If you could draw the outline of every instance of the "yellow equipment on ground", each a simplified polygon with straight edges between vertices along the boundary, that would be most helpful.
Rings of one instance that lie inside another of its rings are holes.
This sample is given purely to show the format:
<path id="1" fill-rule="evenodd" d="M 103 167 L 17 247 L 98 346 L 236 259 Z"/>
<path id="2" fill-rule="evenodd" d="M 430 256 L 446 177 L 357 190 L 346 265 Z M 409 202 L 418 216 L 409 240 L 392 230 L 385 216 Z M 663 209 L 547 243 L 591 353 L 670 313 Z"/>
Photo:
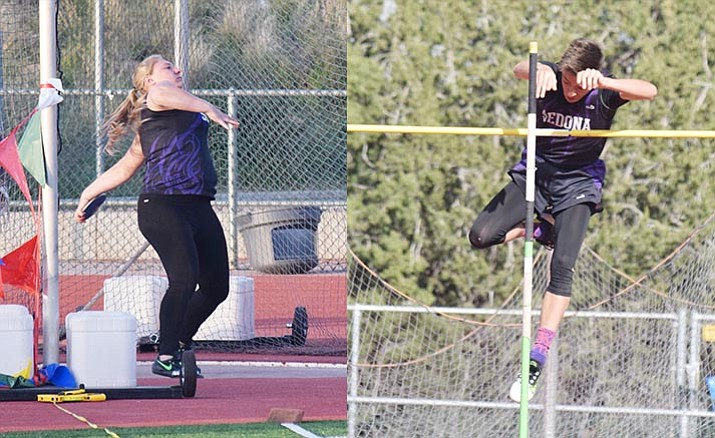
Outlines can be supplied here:
<path id="1" fill-rule="evenodd" d="M 79 390 L 64 391 L 57 394 L 37 394 L 37 401 L 44 402 L 59 403 L 63 402 L 86 401 L 106 401 L 106 395 L 102 393 L 86 393 L 84 389 L 77 389 Z"/>

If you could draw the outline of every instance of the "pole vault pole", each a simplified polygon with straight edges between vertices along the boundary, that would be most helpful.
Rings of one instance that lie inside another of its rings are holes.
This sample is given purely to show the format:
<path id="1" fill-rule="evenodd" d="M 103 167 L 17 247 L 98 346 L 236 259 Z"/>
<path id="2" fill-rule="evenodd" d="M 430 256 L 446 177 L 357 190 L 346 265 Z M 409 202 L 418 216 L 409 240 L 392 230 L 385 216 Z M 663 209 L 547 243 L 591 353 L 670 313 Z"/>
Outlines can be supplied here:
<path id="1" fill-rule="evenodd" d="M 533 281 L 533 229 L 535 185 L 536 111 L 536 74 L 538 46 L 536 42 L 531 42 L 529 46 L 529 75 L 528 98 L 526 181 L 526 191 L 525 195 L 526 203 L 524 261 L 523 296 L 521 371 L 521 390 L 519 420 L 519 438 L 528 438 L 528 403 L 529 359 L 531 344 L 531 308 Z"/>

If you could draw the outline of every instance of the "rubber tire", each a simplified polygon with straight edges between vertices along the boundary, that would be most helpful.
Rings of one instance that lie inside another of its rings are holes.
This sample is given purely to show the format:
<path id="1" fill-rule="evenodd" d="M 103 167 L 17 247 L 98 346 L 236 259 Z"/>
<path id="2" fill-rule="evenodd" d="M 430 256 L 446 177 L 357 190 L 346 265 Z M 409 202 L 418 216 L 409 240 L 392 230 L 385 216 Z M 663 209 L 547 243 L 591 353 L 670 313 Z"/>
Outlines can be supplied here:
<path id="1" fill-rule="evenodd" d="M 308 335 L 308 316 L 306 308 L 301 306 L 295 308 L 293 321 L 291 327 L 292 331 L 291 336 L 291 344 L 299 346 L 303 346 L 306 342 Z"/>
<path id="2" fill-rule="evenodd" d="M 180 375 L 180 381 L 183 397 L 190 398 L 195 396 L 197 385 L 197 367 L 195 355 L 192 350 L 183 351 L 182 358 L 182 365 Z"/>

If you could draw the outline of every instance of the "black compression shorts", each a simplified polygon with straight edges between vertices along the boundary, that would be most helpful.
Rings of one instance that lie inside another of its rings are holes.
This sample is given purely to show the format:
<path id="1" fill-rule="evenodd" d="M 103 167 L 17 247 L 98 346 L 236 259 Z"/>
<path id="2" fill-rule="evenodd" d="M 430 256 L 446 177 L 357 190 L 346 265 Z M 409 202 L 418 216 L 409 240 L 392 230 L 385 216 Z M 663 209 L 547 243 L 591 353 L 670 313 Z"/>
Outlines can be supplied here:
<path id="1" fill-rule="evenodd" d="M 602 198 L 601 181 L 584 169 L 565 170 L 554 167 L 538 159 L 537 164 L 535 195 L 535 210 L 540 215 L 547 213 L 555 214 L 577 204 L 589 204 L 592 214 L 598 213 L 603 210 L 601 203 Z M 524 194 L 526 190 L 526 171 L 522 169 L 511 169 L 508 174 Z"/>

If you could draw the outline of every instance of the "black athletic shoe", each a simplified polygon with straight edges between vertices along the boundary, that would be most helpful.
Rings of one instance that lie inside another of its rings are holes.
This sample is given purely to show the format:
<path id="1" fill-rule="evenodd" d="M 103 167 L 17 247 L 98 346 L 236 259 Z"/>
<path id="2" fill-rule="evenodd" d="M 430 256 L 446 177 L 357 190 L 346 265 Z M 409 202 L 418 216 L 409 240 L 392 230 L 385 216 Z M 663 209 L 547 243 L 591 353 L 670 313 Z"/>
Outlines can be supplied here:
<path id="1" fill-rule="evenodd" d="M 174 358 L 164 361 L 157 357 L 152 366 L 152 373 L 158 375 L 168 377 L 177 378 L 180 376 L 181 362 Z"/>

